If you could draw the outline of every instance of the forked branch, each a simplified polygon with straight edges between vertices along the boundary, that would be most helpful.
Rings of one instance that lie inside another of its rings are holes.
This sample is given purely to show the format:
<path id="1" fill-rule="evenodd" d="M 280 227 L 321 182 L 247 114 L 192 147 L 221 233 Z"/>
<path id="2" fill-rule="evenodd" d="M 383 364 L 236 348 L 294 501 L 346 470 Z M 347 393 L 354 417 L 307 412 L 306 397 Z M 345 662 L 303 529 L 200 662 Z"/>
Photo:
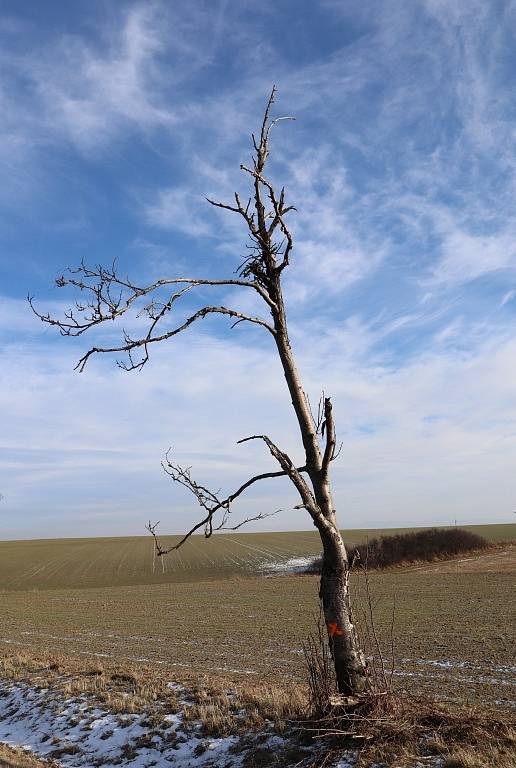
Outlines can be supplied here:
<path id="1" fill-rule="evenodd" d="M 271 454 L 278 462 L 282 468 L 283 472 L 288 476 L 300 495 L 302 502 L 296 508 L 304 507 L 308 511 L 317 527 L 327 527 L 327 522 L 321 513 L 320 509 L 313 492 L 300 472 L 307 472 L 307 466 L 301 469 L 297 468 L 288 455 L 277 447 L 267 435 L 253 435 L 237 442 L 241 443 L 253 440 L 262 440 L 267 446 Z"/>
<path id="2" fill-rule="evenodd" d="M 324 397 L 324 405 L 323 407 L 324 419 L 321 425 L 321 432 L 322 438 L 326 433 L 326 441 L 322 464 L 322 471 L 326 476 L 328 473 L 330 462 L 336 457 L 336 432 L 332 409 L 331 399 L 328 397 Z"/>
<path id="3" fill-rule="evenodd" d="M 156 529 L 159 522 L 154 524 L 149 523 L 146 527 L 154 537 L 157 554 L 161 556 L 179 548 L 194 534 L 204 527 L 204 537 L 209 538 L 214 531 L 227 530 L 236 530 L 249 522 L 264 519 L 275 514 L 278 510 L 268 513 L 262 513 L 245 519 L 234 525 L 228 525 L 228 520 L 231 513 L 231 505 L 248 487 L 261 480 L 286 476 L 287 471 L 266 472 L 253 476 L 228 496 L 220 499 L 219 492 L 214 492 L 197 482 L 192 476 L 190 467 L 185 468 L 170 461 L 170 452 L 167 452 L 166 458 L 162 465 L 164 470 L 173 480 L 189 490 L 194 496 L 204 512 L 204 517 L 191 528 L 174 547 L 162 548 L 156 534 Z M 220 512 L 222 518 L 215 524 L 214 516 Z M 299 472 L 307 471 L 305 467 L 298 467 Z"/>
<path id="4" fill-rule="evenodd" d="M 28 300 L 33 312 L 43 323 L 56 327 L 63 336 L 78 336 L 107 321 L 114 321 L 125 315 L 140 303 L 141 308 L 136 317 L 148 319 L 147 333 L 139 338 L 132 338 L 123 330 L 123 344 L 103 347 L 93 346 L 79 361 L 75 368 L 82 372 L 92 354 L 126 352 L 129 360 L 117 364 L 125 370 L 141 369 L 149 359 L 149 345 L 172 337 L 185 330 L 195 322 L 210 314 L 225 315 L 235 319 L 236 323 L 245 322 L 261 326 L 274 334 L 274 327 L 265 320 L 225 306 L 204 306 L 175 328 L 160 333 L 158 329 L 163 320 L 171 313 L 177 301 L 195 288 L 204 286 L 217 287 L 239 287 L 250 288 L 257 292 L 271 310 L 276 305 L 257 280 L 230 279 L 216 280 L 200 278 L 181 278 L 161 279 L 143 287 L 117 274 L 115 262 L 109 269 L 101 266 L 90 267 L 82 262 L 79 267 L 68 270 L 67 276 L 63 275 L 56 279 L 56 285 L 61 288 L 67 286 L 75 287 L 84 298 L 75 302 L 74 307 L 64 312 L 64 316 L 60 318 L 39 311 L 34 304 L 33 298 L 29 296 Z M 139 348 L 143 349 L 142 357 L 135 361 L 132 353 Z M 167 295 L 162 295 L 170 287 L 178 288 Z"/>
<path id="5" fill-rule="evenodd" d="M 324 525 L 324 520 L 320 514 L 314 497 L 302 475 L 308 471 L 305 465 L 297 467 L 286 453 L 282 451 L 265 435 L 255 435 L 238 440 L 238 444 L 257 439 L 263 440 L 273 456 L 281 466 L 281 470 L 261 473 L 250 478 L 224 499 L 216 492 L 197 482 L 192 476 L 190 467 L 183 467 L 172 462 L 168 451 L 162 465 L 165 472 L 175 481 L 191 492 L 204 512 L 204 516 L 173 546 L 166 548 L 160 544 L 156 531 L 159 521 L 153 524 L 149 521 L 146 527 L 154 538 L 156 551 L 159 557 L 180 548 L 191 536 L 201 529 L 204 529 L 204 537 L 209 538 L 215 531 L 226 530 L 236 530 L 249 522 L 263 519 L 276 514 L 277 510 L 271 513 L 262 513 L 245 519 L 234 525 L 228 525 L 228 520 L 231 513 L 231 504 L 246 490 L 258 481 L 280 477 L 289 477 L 299 492 L 303 501 L 301 506 L 305 507 L 319 524 Z M 216 524 L 214 518 L 217 513 L 221 513 L 221 518 Z"/>
<path id="6" fill-rule="evenodd" d="M 284 188 L 277 194 L 272 184 L 263 175 L 269 152 L 269 141 L 271 129 L 280 121 L 296 119 L 288 115 L 270 120 L 270 111 L 275 100 L 276 88 L 273 87 L 264 114 L 259 139 L 252 135 L 253 146 L 255 151 L 252 161 L 252 167 L 241 164 L 240 169 L 253 177 L 254 199 L 249 198 L 244 208 L 238 193 L 234 194 L 235 204 L 219 202 L 206 198 L 211 205 L 239 214 L 246 223 L 251 243 L 252 255 L 241 265 L 240 274 L 245 277 L 253 277 L 268 293 L 276 277 L 288 264 L 293 245 L 293 238 L 284 218 L 289 212 L 297 210 L 291 205 L 286 205 Z M 275 239 L 276 229 L 281 233 L 281 239 Z"/>
<path id="7" fill-rule="evenodd" d="M 222 306 L 214 307 L 208 306 L 202 308 L 189 317 L 177 327 L 162 334 L 152 335 L 157 323 L 153 320 L 146 336 L 138 339 L 133 339 L 124 332 L 124 344 L 112 347 L 93 347 L 77 362 L 76 369 L 82 372 L 90 356 L 97 353 L 110 353 L 127 352 L 129 362 L 116 361 L 120 368 L 127 371 L 141 369 L 149 360 L 149 345 L 164 341 L 184 331 L 194 323 L 210 314 L 225 315 L 235 319 L 239 322 L 245 321 L 266 328 L 271 334 L 275 335 L 275 330 L 270 324 L 258 317 L 253 317 L 241 312 Z M 133 351 L 137 349 L 143 349 L 143 356 L 138 360 L 134 360 Z M 163 316 L 163 312 L 159 313 L 159 320 Z"/>

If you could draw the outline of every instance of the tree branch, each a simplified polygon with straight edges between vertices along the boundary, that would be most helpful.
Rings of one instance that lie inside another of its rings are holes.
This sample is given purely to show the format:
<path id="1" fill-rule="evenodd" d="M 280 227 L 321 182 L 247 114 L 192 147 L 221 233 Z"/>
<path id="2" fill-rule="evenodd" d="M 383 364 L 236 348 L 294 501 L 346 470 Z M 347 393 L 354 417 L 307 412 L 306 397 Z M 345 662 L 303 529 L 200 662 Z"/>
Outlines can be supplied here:
<path id="1" fill-rule="evenodd" d="M 271 308 L 276 305 L 260 284 L 255 280 L 228 279 L 182 278 L 161 279 L 147 286 L 139 286 L 117 274 L 115 263 L 109 268 L 99 266 L 91 268 L 82 262 L 78 268 L 68 268 L 69 278 L 63 275 L 56 279 L 57 287 L 73 286 L 87 297 L 85 303 L 75 302 L 75 308 L 65 312 L 64 319 L 58 319 L 38 311 L 34 305 L 33 297 L 27 297 L 33 313 L 43 322 L 58 327 L 62 335 L 77 336 L 89 329 L 103 322 L 121 317 L 139 300 L 169 286 L 186 286 L 179 291 L 171 295 L 166 303 L 172 304 L 192 288 L 206 286 L 234 286 L 254 289 Z M 155 305 L 151 301 L 150 309 Z"/>
<path id="2" fill-rule="evenodd" d="M 227 526 L 226 524 L 231 513 L 230 507 L 234 500 L 240 496 L 245 490 L 258 481 L 265 479 L 286 476 L 287 471 L 267 472 L 253 476 L 227 497 L 223 499 L 218 498 L 218 494 L 199 484 L 191 477 L 191 468 L 185 468 L 173 463 L 169 460 L 169 450 L 162 465 L 165 472 L 176 482 L 188 489 L 195 497 L 200 505 L 206 512 L 204 518 L 194 525 L 181 539 L 178 544 L 166 549 L 160 545 L 155 532 L 156 528 L 159 523 L 153 524 L 149 522 L 146 528 L 154 536 L 157 554 L 162 555 L 179 548 L 195 533 L 204 527 L 204 534 L 207 539 L 216 531 L 223 530 L 236 530 L 249 522 L 266 518 L 275 514 L 277 512 L 259 514 L 241 521 L 236 526 Z M 222 517 L 219 524 L 214 525 L 213 519 L 215 514 L 222 511 Z M 306 472 L 306 467 L 298 467 L 297 472 Z"/>
<path id="3" fill-rule="evenodd" d="M 149 356 L 148 346 L 152 344 L 164 341 L 184 331 L 192 324 L 210 314 L 219 314 L 224 315 L 264 327 L 274 336 L 276 330 L 264 320 L 222 306 L 216 307 L 207 306 L 197 311 L 176 328 L 156 336 L 152 336 L 152 331 L 168 309 L 166 306 L 152 322 L 149 332 L 145 337 L 138 339 L 131 339 L 124 331 L 125 344 L 112 347 L 93 347 L 80 359 L 75 367 L 79 372 L 83 371 L 89 359 L 93 354 L 126 352 L 130 363 L 117 362 L 120 368 L 127 371 L 134 370 L 140 370 L 148 362 Z M 133 361 L 132 352 L 141 347 L 144 352 L 142 357 L 137 361 Z"/>
<path id="4" fill-rule="evenodd" d="M 298 491 L 302 500 L 302 504 L 307 510 L 318 527 L 327 527 L 327 522 L 323 516 L 314 496 L 307 483 L 301 474 L 301 471 L 307 471 L 305 467 L 300 471 L 295 465 L 287 454 L 279 449 L 270 439 L 267 435 L 253 435 L 237 441 L 241 443 L 253 440 L 261 440 L 265 442 L 271 454 L 278 462 L 285 473 L 290 479 Z"/>
<path id="5" fill-rule="evenodd" d="M 326 443 L 322 463 L 322 472 L 324 476 L 327 476 L 330 462 L 335 458 L 336 442 L 336 431 L 333 416 L 331 400 L 329 397 L 324 397 L 324 420 L 322 423 L 321 431 L 324 438 L 324 432 L 326 432 Z"/>
<path id="6" fill-rule="evenodd" d="M 273 185 L 258 171 L 256 163 L 253 170 L 242 164 L 241 163 L 240 169 L 254 177 L 256 183 L 262 184 L 266 188 L 273 207 L 273 212 L 267 216 L 272 218 L 272 222 L 267 231 L 267 239 L 274 255 L 279 254 L 283 248 L 281 264 L 275 265 L 275 269 L 280 273 L 289 263 L 289 259 L 290 253 L 293 247 L 293 237 L 285 222 L 284 217 L 288 212 L 298 210 L 293 206 L 284 207 L 285 190 L 283 187 L 278 201 Z M 279 225 L 286 241 L 286 245 L 283 243 L 272 245 L 271 239 L 278 225 Z"/>

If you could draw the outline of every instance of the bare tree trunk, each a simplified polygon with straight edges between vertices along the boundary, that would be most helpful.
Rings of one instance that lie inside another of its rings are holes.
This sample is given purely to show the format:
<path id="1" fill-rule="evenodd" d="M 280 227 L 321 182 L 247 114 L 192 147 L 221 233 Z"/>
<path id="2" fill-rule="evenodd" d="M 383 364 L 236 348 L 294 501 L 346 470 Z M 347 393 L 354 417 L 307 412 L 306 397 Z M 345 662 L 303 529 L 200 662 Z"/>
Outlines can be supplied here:
<path id="1" fill-rule="evenodd" d="M 346 695 L 354 695 L 364 693 L 367 687 L 367 670 L 364 656 L 360 648 L 359 640 L 353 617 L 349 589 L 349 580 L 350 568 L 346 550 L 339 531 L 336 527 L 330 534 L 321 534 L 324 549 L 322 571 L 320 585 L 320 594 L 335 670 L 339 693 Z"/>
<path id="2" fill-rule="evenodd" d="M 274 316 L 274 324 L 277 331 L 276 342 L 285 377 L 299 425 L 306 456 L 306 470 L 310 478 L 319 514 L 313 515 L 314 524 L 318 529 L 323 547 L 323 565 L 320 586 L 320 593 L 339 692 L 344 695 L 355 695 L 364 693 L 368 682 L 366 662 L 361 649 L 352 613 L 349 586 L 350 565 L 346 548 L 337 525 L 329 478 L 328 465 L 333 453 L 333 447 L 322 456 L 317 434 L 317 428 L 305 393 L 303 389 L 287 333 L 281 290 L 278 285 L 276 300 L 280 307 L 279 315 Z M 334 438 L 332 422 L 326 425 L 327 446 Z M 331 407 L 328 400 L 328 420 L 331 416 Z"/>

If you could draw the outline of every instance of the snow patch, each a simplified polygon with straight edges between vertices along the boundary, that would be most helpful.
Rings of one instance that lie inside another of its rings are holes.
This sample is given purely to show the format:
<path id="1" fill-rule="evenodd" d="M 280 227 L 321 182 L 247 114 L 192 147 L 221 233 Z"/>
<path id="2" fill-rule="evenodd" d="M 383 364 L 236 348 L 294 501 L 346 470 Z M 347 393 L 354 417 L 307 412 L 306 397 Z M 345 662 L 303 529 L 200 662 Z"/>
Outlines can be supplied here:
<path id="1" fill-rule="evenodd" d="M 267 562 L 260 563 L 259 570 L 260 572 L 266 575 L 281 575 L 293 573 L 304 573 L 308 567 L 313 565 L 319 558 L 318 554 L 313 556 L 299 557 L 293 557 L 286 560 Z"/>
<path id="2" fill-rule="evenodd" d="M 206 738 L 202 736 L 200 723 L 185 723 L 182 714 L 166 714 L 159 727 L 149 728 L 146 714 L 114 714 L 89 702 L 85 695 L 64 699 L 56 692 L 34 688 L 22 683 L 0 682 L 0 741 L 12 746 L 23 747 L 41 757 L 53 757 L 62 766 L 72 768 L 102 766 L 113 763 L 123 764 L 124 768 L 143 768 L 171 764 L 179 768 L 197 768 L 201 766 L 241 766 L 246 752 L 238 749 L 239 736 L 233 735 L 222 738 Z M 285 740 L 270 731 L 259 746 L 277 749 Z M 180 686 L 169 685 L 181 695 L 184 691 Z"/>

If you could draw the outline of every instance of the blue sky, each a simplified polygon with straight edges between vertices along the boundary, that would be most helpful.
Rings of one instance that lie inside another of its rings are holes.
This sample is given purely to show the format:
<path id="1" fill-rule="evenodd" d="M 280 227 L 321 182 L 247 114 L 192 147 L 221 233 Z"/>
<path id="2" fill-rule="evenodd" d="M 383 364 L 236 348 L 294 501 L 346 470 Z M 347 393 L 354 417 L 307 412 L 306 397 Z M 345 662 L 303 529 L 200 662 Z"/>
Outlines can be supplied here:
<path id="1" fill-rule="evenodd" d="M 299 443 L 282 376 L 269 341 L 258 329 L 207 321 L 158 350 L 142 373 L 124 375 L 109 358 L 94 359 L 81 376 L 72 369 L 90 343 L 115 339 L 113 327 L 87 339 L 62 339 L 31 316 L 25 297 L 30 292 L 43 310 L 62 311 L 72 298 L 52 283 L 68 264 L 118 262 L 121 270 L 141 281 L 180 275 L 228 277 L 239 265 L 246 236 L 235 219 L 206 205 L 204 195 L 225 199 L 247 187 L 238 165 L 250 157 L 249 133 L 256 128 L 273 82 L 279 89 L 275 115 L 295 115 L 296 120 L 275 127 L 270 172 L 299 210 L 291 220 L 296 246 L 285 284 L 292 335 L 307 389 L 315 402 L 321 389 L 332 394 L 343 451 L 334 466 L 335 497 L 342 527 L 363 527 L 512 521 L 516 500 L 516 155 L 514 150 L 516 2 L 427 0 L 375 2 L 251 2 L 3 2 L 0 6 L 0 478 L 0 538 L 139 534 L 147 519 L 162 519 L 162 531 L 179 532 L 195 521 L 193 502 L 162 473 L 159 460 L 171 444 L 178 463 L 191 465 L 198 479 L 229 492 L 250 476 L 272 466 L 260 445 L 234 445 L 239 438 L 263 430 L 299 459 Z M 235 510 L 235 518 L 280 507 L 283 511 L 266 523 L 271 529 L 310 528 L 287 481 L 271 481 L 255 488 Z M 235 307 L 255 310 L 247 295 L 225 288 L 218 297 Z M 185 307 L 201 306 L 209 294 L 203 288 Z"/>

